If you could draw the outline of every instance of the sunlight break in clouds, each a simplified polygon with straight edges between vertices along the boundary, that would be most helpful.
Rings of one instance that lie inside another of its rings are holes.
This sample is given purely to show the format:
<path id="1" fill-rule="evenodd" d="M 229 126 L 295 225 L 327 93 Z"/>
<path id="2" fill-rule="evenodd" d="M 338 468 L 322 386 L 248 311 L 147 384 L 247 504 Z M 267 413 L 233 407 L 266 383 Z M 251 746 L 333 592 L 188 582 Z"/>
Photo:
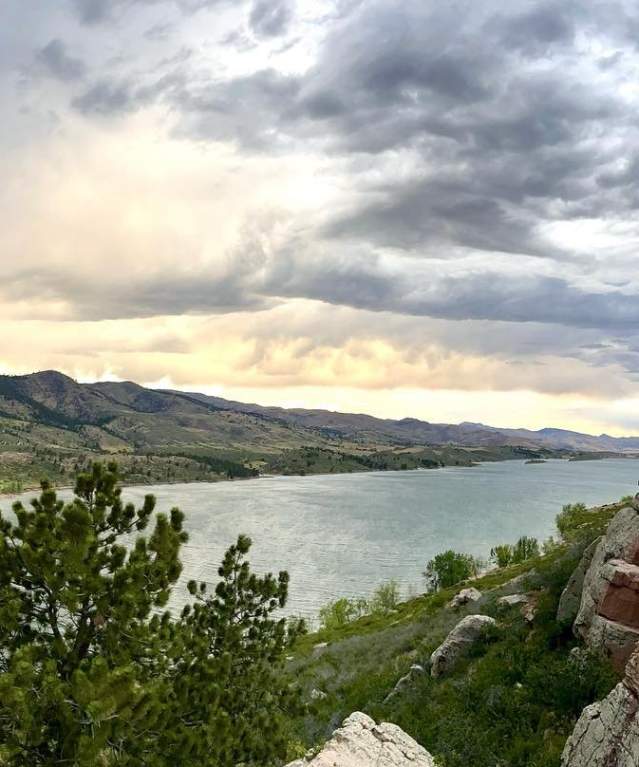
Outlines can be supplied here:
<path id="1" fill-rule="evenodd" d="M 54 367 L 85 380 L 120 378 L 204 391 L 271 404 L 317 406 L 444 422 L 481 421 L 503 426 L 559 426 L 620 434 L 639 431 L 639 301 L 636 271 L 639 141 L 635 125 L 638 8 L 633 3 L 499 2 L 330 2 L 183 0 L 66 0 L 46 5 L 7 0 L 0 11 L 0 95 L 2 99 L 0 219 L 0 367 L 11 373 Z"/>

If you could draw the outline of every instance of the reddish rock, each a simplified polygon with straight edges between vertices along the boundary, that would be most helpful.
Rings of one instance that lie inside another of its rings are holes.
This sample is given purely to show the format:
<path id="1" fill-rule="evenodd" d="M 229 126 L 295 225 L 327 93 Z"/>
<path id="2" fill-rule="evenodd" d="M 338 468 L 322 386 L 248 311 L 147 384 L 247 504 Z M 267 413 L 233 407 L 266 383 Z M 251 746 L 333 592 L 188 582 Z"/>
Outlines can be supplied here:
<path id="1" fill-rule="evenodd" d="M 583 580 L 579 610 L 574 623 L 574 632 L 592 649 L 600 650 L 609 656 L 618 670 L 623 671 L 624 666 L 639 641 L 639 566 L 634 561 L 639 550 L 639 513 L 634 503 L 618 512 L 609 525 L 606 534 L 599 540 Z"/>
<path id="2" fill-rule="evenodd" d="M 612 560 L 606 564 L 604 577 L 608 580 L 609 585 L 604 594 L 598 610 L 598 614 L 610 620 L 631 628 L 639 629 L 639 566 L 621 560 Z"/>

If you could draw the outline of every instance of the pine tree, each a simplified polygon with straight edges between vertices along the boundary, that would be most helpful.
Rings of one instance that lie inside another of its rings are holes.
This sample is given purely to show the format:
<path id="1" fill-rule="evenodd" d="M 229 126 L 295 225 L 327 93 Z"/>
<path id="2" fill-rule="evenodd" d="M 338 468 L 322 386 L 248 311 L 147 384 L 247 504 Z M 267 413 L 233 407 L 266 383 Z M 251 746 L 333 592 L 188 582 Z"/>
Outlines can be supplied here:
<path id="1" fill-rule="evenodd" d="M 181 571 L 179 549 L 187 539 L 180 510 L 157 515 L 149 538 L 137 535 L 150 526 L 156 502 L 149 494 L 139 509 L 122 501 L 116 466 L 95 464 L 90 473 L 78 475 L 73 501 L 64 504 L 46 482 L 29 510 L 19 503 L 14 506 L 15 519 L 0 518 L 0 763 L 20 767 L 46 765 L 160 767 L 198 765 L 214 767 L 270 759 L 285 752 L 284 711 L 296 698 L 277 672 L 281 655 L 300 630 L 270 616 L 287 599 L 288 575 L 257 577 L 244 559 L 251 542 L 242 536 L 225 556 L 214 598 L 207 596 L 205 586 L 193 587 L 195 604 L 176 619 L 163 610 Z"/>

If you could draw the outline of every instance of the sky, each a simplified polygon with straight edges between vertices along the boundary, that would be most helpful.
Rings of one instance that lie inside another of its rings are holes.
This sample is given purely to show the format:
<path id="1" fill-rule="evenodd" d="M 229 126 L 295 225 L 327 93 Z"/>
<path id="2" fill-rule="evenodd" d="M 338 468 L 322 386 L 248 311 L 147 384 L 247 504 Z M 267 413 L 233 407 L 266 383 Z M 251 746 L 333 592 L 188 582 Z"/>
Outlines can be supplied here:
<path id="1" fill-rule="evenodd" d="M 416 0 L 1 0 L 0 28 L 0 373 L 19 374 L 54 368 L 83 381 L 127 379 L 266 404 L 315 407 L 442 422 L 479 421 L 499 426 L 562 427 L 596 433 L 639 434 L 639 5 L 633 1 Z"/>

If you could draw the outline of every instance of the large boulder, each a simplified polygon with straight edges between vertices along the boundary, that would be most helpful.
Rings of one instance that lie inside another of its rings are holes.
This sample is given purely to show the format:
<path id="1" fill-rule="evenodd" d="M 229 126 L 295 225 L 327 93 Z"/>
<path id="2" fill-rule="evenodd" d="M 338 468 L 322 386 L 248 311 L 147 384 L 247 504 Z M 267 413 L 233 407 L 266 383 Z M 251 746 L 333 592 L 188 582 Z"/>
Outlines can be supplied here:
<path id="1" fill-rule="evenodd" d="M 358 711 L 348 717 L 316 756 L 291 763 L 288 767 L 372 767 L 435 767 L 435 763 L 431 755 L 421 746 L 396 725 L 388 723 L 377 724 L 368 716 Z"/>
<path id="2" fill-rule="evenodd" d="M 473 587 L 472 587 L 461 590 L 450 602 L 448 606 L 452 608 L 457 608 L 472 603 L 477 602 L 482 596 L 482 592 Z"/>
<path id="3" fill-rule="evenodd" d="M 491 617 L 483 615 L 468 615 L 459 622 L 448 635 L 444 642 L 433 652 L 430 659 L 431 665 L 431 676 L 440 677 L 450 672 L 463 657 L 467 655 L 472 647 L 484 634 L 489 627 L 496 625 L 496 621 Z"/>
<path id="4" fill-rule="evenodd" d="M 564 624 L 573 623 L 578 614 L 581 602 L 584 583 L 585 578 L 601 538 L 597 538 L 585 549 L 578 565 L 572 574 L 560 597 L 557 614 L 557 622 Z"/>
<path id="5" fill-rule="evenodd" d="M 562 758 L 562 767 L 637 767 L 639 763 L 639 650 L 636 650 L 628 663 L 624 680 L 614 688 L 606 698 L 585 708 L 565 746 Z"/>
<path id="6" fill-rule="evenodd" d="M 605 535 L 596 546 L 589 566 L 584 577 L 580 606 L 574 624 L 574 632 L 592 649 L 603 651 L 610 656 L 616 668 L 621 672 L 639 639 L 639 511 L 634 504 L 621 509 L 612 520 Z"/>

